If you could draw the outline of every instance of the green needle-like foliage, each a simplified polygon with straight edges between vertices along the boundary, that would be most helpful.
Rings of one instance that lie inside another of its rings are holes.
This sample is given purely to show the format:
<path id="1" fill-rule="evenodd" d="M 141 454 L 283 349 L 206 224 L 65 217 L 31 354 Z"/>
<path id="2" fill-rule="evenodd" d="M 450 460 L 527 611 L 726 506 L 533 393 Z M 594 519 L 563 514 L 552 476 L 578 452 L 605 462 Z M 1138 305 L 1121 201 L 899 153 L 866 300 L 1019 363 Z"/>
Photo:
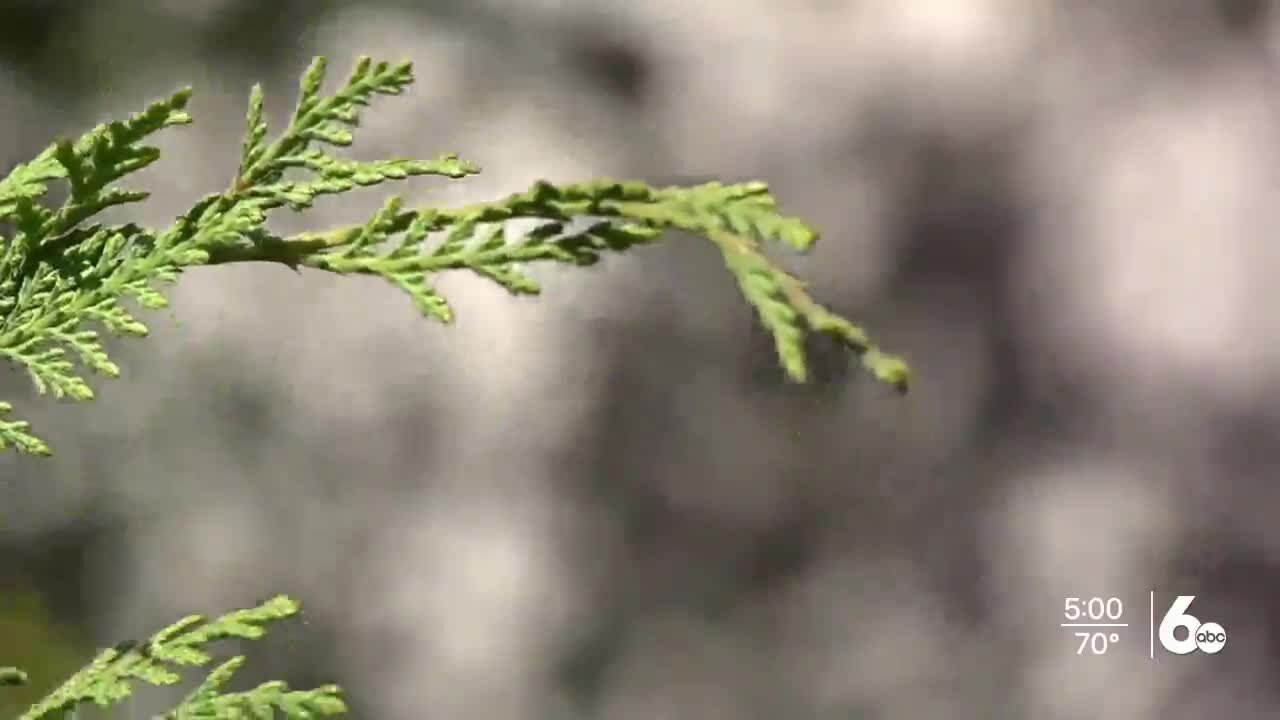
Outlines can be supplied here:
<path id="1" fill-rule="evenodd" d="M 375 275 L 406 292 L 421 313 L 448 324 L 454 311 L 435 288 L 435 277 L 447 271 L 470 271 L 520 295 L 541 291 L 525 267 L 537 264 L 592 265 L 605 256 L 656 242 L 668 230 L 682 230 L 705 238 L 718 249 L 748 303 L 773 336 L 782 368 L 797 383 L 808 379 L 804 343 L 807 333 L 826 334 L 851 350 L 874 376 L 905 392 L 910 374 L 903 361 L 880 352 L 860 328 L 812 299 L 805 284 L 767 257 L 762 244 L 773 240 L 800 252 L 812 248 L 818 232 L 801 220 L 781 214 L 764 183 L 657 188 L 644 183 L 608 180 L 563 184 L 540 181 L 524 192 L 460 208 L 407 208 L 393 196 L 364 224 L 287 236 L 276 235 L 266 225 L 271 211 L 306 211 L 317 198 L 424 174 L 462 179 L 480 169 L 450 153 L 431 160 L 395 158 L 365 163 L 335 156 L 334 149 L 351 145 L 362 111 L 378 95 L 399 95 L 412 83 L 411 65 L 360 60 L 339 90 L 327 96 L 323 91 L 327 63 L 319 57 L 302 76 L 299 99 L 288 126 L 273 138 L 265 122 L 261 89 L 252 89 L 239 170 L 227 189 L 202 198 L 166 228 L 92 222 L 106 208 L 144 201 L 148 193 L 120 186 L 120 180 L 158 160 L 161 153 L 146 140 L 161 129 L 192 122 L 185 109 L 191 92 L 184 88 L 126 120 L 99 126 L 75 141 L 60 140 L 0 181 L 0 355 L 27 372 L 39 393 L 77 400 L 94 398 L 86 373 L 115 377 L 121 372 L 102 347 L 101 332 L 144 337 L 148 331 L 124 302 L 155 310 L 168 304 L 162 290 L 189 267 L 259 261 L 332 273 Z M 206 644 L 226 637 L 257 638 L 265 623 L 295 615 L 297 603 L 282 597 L 209 623 L 195 616 L 175 624 L 139 647 L 104 650 L 90 665 L 22 716 L 22 720 L 58 717 L 85 702 L 107 707 L 130 695 L 134 679 L 162 686 L 180 681 L 174 666 L 209 664 Z M 219 665 L 170 717 L 203 718 L 313 718 L 345 712 L 336 686 L 294 692 L 272 682 L 245 693 L 220 690 L 244 659 L 236 657 Z M 8 418 L 12 405 L 0 401 L 0 447 L 43 456 L 51 451 L 25 421 Z M 57 208 L 46 202 L 49 186 L 62 181 L 69 193 Z M 0 686 L 26 682 L 20 670 L 0 667 Z M 508 220 L 532 220 L 533 230 L 515 234 Z"/>
<path id="2" fill-rule="evenodd" d="M 206 666 L 214 660 L 205 649 L 211 644 L 228 638 L 257 639 L 265 633 L 264 625 L 295 616 L 301 611 L 298 602 L 281 595 L 252 608 L 234 611 L 212 621 L 196 615 L 182 619 L 141 643 L 128 642 L 101 651 L 93 661 L 21 716 L 19 720 L 54 719 L 84 703 L 104 708 L 120 703 L 132 693 L 135 680 L 161 687 L 179 683 L 183 677 L 175 670 L 184 666 Z M 290 690 L 283 682 L 267 682 L 249 691 L 228 693 L 219 692 L 245 660 L 239 655 L 221 663 L 207 675 L 205 681 L 164 717 L 176 720 L 223 720 L 273 718 L 277 709 L 287 718 L 318 718 L 341 714 L 347 711 L 338 687 L 331 685 L 303 691 Z"/>
<path id="3" fill-rule="evenodd" d="M 773 335 L 783 367 L 792 379 L 805 381 L 804 335 L 812 331 L 830 335 L 861 356 L 863 364 L 881 379 L 904 389 L 910 375 L 902 361 L 881 354 L 859 328 L 812 300 L 803 284 L 764 255 L 760 242 L 775 239 L 801 252 L 811 247 L 818 233 L 800 220 L 782 215 L 764 183 L 656 188 L 637 182 L 602 181 L 562 185 L 543 182 L 502 200 L 456 209 L 406 209 L 395 196 L 364 225 L 286 237 L 275 236 L 265 225 L 269 212 L 284 207 L 301 212 L 319 197 L 423 174 L 459 178 L 479 172 L 475 165 L 448 154 L 430 161 L 399 158 L 364 163 L 333 156 L 331 148 L 350 145 L 362 111 L 376 95 L 399 95 L 412 81 L 411 65 L 360 60 L 342 88 L 330 96 L 322 93 L 326 64 L 321 57 L 305 73 L 290 125 L 272 141 L 264 119 L 262 90 L 253 88 L 239 172 L 227 190 L 205 197 L 167 228 L 145 228 L 132 224 L 91 224 L 91 219 L 106 208 L 145 200 L 147 193 L 118 186 L 118 181 L 158 160 L 160 151 L 144 142 L 162 128 L 192 122 L 185 109 L 191 92 L 185 88 L 125 121 L 104 124 L 75 141 L 59 141 L 0 181 L 0 223 L 9 228 L 0 239 L 0 355 L 26 370 L 39 392 L 86 401 L 94 396 L 83 370 L 114 378 L 120 371 L 103 348 L 99 332 L 142 336 L 148 329 L 121 302 L 129 297 L 150 310 L 167 305 L 159 286 L 175 281 L 184 268 L 214 263 L 268 261 L 338 273 L 379 275 L 409 294 L 420 311 L 447 323 L 454 315 L 448 303 L 433 287 L 434 276 L 448 270 L 470 270 L 518 294 L 538 293 L 539 286 L 522 271 L 526 264 L 544 262 L 590 265 L 602 256 L 656 241 L 667 228 L 699 233 L 718 247 L 746 298 Z M 47 455 L 50 448 L 21 420 L 0 420 L 0 447 Z M 71 192 L 59 208 L 40 203 L 54 181 L 64 181 Z M 515 237 L 503 223 L 516 217 L 544 221 L 532 232 Z M 0 402 L 0 416 L 11 412 L 9 404 Z"/>

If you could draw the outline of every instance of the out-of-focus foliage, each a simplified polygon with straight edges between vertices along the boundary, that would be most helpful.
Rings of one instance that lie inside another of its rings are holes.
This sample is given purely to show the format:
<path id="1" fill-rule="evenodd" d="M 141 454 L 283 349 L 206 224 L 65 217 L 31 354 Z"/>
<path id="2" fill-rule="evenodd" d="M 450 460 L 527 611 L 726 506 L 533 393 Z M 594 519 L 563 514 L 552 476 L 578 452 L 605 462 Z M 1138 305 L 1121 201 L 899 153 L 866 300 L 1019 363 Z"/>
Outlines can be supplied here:
<path id="1" fill-rule="evenodd" d="M 82 665 L 86 643 L 73 632 L 58 624 L 49 614 L 41 598 L 34 593 L 20 587 L 0 590 L 0 666 L 15 662 L 21 657 L 26 683 L 19 687 L 10 687 L 0 694 L 0 717 L 16 717 L 55 687 L 57 683 Z M 0 668 L 0 684 L 4 684 L 3 672 Z"/>

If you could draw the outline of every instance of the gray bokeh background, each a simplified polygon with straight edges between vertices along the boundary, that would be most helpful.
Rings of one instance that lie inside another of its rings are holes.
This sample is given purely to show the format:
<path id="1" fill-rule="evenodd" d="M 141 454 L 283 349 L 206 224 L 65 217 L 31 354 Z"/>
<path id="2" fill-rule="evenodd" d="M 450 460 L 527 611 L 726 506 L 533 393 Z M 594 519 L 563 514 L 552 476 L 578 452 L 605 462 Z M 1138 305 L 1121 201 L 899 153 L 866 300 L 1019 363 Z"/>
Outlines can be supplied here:
<path id="1" fill-rule="evenodd" d="M 276 129 L 292 107 L 295 79 L 313 54 L 328 54 L 338 74 L 360 53 L 415 59 L 419 81 L 410 96 L 377 104 L 356 144 L 361 157 L 457 151 L 486 170 L 467 182 L 421 181 L 405 187 L 411 202 L 455 204 L 521 189 L 538 177 L 567 182 L 606 174 L 662 182 L 765 178 L 788 208 L 825 230 L 819 251 L 793 263 L 818 294 L 911 360 L 919 381 L 902 399 L 822 354 L 817 387 L 788 387 L 712 249 L 688 237 L 583 271 L 543 271 L 544 298 L 518 301 L 472 277 L 445 281 L 460 321 L 448 329 L 423 321 L 391 287 L 264 266 L 192 271 L 174 293 L 174 317 L 151 315 L 152 338 L 114 346 L 126 373 L 83 408 L 34 399 L 21 374 L 5 373 L 0 387 L 56 448 L 50 461 L 0 454 L 0 581 L 40 590 L 57 622 L 80 629 L 90 647 L 145 634 L 190 611 L 219 612 L 282 590 L 303 599 L 310 619 L 252 650 L 250 680 L 280 675 L 299 685 L 338 680 L 361 717 L 658 720 L 689 718 L 1085 718 L 1109 720 L 1274 717 L 1280 630 L 1278 491 L 1280 357 L 1275 236 L 1280 137 L 1275 78 L 1280 22 L 1268 2 L 965 0 L 329 2 L 222 0 L 8 1 L 0 4 L 0 156 L 8 167 L 33 155 L 57 133 L 74 133 L 190 82 L 196 125 L 166 135 L 163 161 L 143 180 L 156 196 L 138 218 L 161 224 L 235 172 L 248 86 L 262 81 Z M 1157 620 L 1175 594 L 1197 594 L 1193 615 L 1222 623 L 1231 638 L 1222 654 L 1148 659 L 1148 589 L 1157 589 Z M 1062 623 L 1065 597 L 1122 597 L 1129 628 L 1105 657 L 1080 656 Z M 358 219 L 381 203 L 376 190 L 279 223 L 297 230 Z M 167 696 L 149 693 L 138 704 L 154 710 Z"/>

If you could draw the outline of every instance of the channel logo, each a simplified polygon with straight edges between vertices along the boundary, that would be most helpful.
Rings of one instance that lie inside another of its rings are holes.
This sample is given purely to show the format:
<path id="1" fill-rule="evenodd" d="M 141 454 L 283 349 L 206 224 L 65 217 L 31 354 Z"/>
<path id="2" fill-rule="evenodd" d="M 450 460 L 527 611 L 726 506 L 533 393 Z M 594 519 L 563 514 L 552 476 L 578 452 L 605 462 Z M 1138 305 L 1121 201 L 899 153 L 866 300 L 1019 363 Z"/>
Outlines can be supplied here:
<path id="1" fill-rule="evenodd" d="M 1158 637 L 1160 644 L 1165 650 L 1178 655 L 1186 655 L 1199 651 L 1208 654 L 1216 654 L 1224 648 L 1226 643 L 1226 634 L 1224 628 L 1216 622 L 1202 622 L 1188 612 L 1196 596 L 1192 595 L 1177 597 L 1163 617 L 1158 627 Z M 1178 638 L 1178 629 L 1185 629 L 1185 636 Z"/>

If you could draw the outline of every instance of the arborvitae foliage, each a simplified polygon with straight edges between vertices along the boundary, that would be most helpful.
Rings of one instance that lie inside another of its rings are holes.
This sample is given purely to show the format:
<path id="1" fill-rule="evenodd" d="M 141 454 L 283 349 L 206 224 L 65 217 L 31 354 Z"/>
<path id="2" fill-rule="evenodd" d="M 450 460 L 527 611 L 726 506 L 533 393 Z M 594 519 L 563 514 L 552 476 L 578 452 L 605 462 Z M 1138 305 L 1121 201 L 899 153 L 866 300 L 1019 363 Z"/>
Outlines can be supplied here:
<path id="1" fill-rule="evenodd" d="M 538 294 L 539 286 L 523 269 L 538 262 L 590 266 L 603 256 L 659 241 L 665 230 L 680 229 L 703 237 L 718 249 L 747 301 L 774 339 L 780 363 L 792 381 L 807 380 L 804 339 L 810 331 L 832 337 L 853 352 L 874 376 L 905 392 L 910 374 L 902 360 L 881 353 L 860 328 L 813 300 L 802 282 L 765 256 L 760 243 L 775 240 L 801 252 L 811 248 L 818 233 L 802 220 L 782 215 L 764 183 L 657 188 L 644 183 L 607 180 L 568 184 L 539 181 L 523 193 L 459 208 L 407 208 L 393 196 L 365 224 L 286 236 L 275 234 L 265 224 L 272 210 L 305 211 L 317 198 L 420 175 L 462 178 L 480 171 L 474 164 L 450 154 L 431 160 L 396 158 L 365 163 L 335 156 L 331 150 L 350 145 L 364 108 L 378 95 L 399 95 L 413 82 L 411 66 L 361 59 L 336 93 L 324 94 L 325 59 L 317 58 L 304 75 L 290 125 L 273 139 L 264 120 L 261 88 L 252 89 L 239 170 L 227 189 L 199 199 L 188 212 L 163 229 L 92 221 L 106 208 L 144 201 L 149 194 L 116 183 L 159 159 L 159 150 L 145 143 L 149 136 L 169 126 L 189 124 L 187 88 L 125 120 L 99 126 L 77 140 L 60 140 L 0 181 L 0 354 L 27 372 L 39 392 L 82 401 L 94 396 L 85 374 L 119 375 L 101 343 L 101 332 L 144 337 L 148 331 L 124 301 L 152 310 L 167 306 L 161 288 L 192 266 L 262 261 L 335 273 L 377 275 L 406 292 L 419 312 L 448 324 L 453 309 L 434 288 L 435 276 L 448 271 L 471 271 L 517 294 Z M 142 642 L 102 651 L 93 662 L 22 716 L 22 720 L 60 717 L 84 702 L 109 707 L 130 695 L 134 679 L 162 686 L 179 682 L 175 667 L 213 662 L 204 646 L 224 638 L 259 638 L 265 624 L 298 614 L 297 602 L 282 596 L 212 621 L 190 616 Z M 244 660 L 235 656 L 221 664 L 167 717 L 196 718 L 322 717 L 346 712 L 336 686 L 293 692 L 279 682 L 236 693 L 219 690 Z M 0 420 L 0 448 L 47 456 L 51 449 L 23 420 Z M 44 197 L 53 182 L 64 182 L 69 192 L 62 205 L 53 208 Z M 0 686 L 25 683 L 25 675 L 14 668 L 0 668 Z M 515 233 L 507 220 L 535 220 L 534 230 Z M 12 411 L 11 405 L 0 401 L 0 416 Z"/>

